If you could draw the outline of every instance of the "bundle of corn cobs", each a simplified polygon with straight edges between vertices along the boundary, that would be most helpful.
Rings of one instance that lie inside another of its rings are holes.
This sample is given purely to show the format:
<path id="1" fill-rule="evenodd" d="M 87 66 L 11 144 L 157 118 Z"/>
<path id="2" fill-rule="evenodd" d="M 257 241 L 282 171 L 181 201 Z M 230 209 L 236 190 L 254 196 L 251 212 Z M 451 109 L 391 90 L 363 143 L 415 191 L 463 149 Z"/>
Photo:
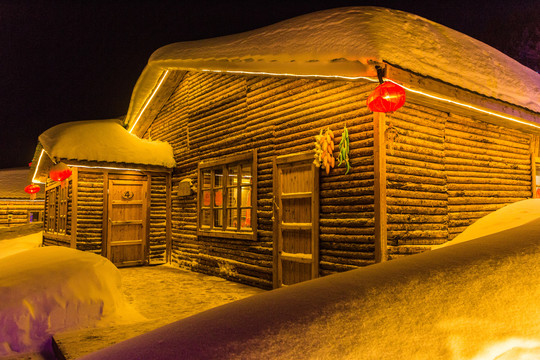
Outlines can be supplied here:
<path id="1" fill-rule="evenodd" d="M 315 157 L 314 164 L 318 167 L 323 167 L 328 175 L 330 171 L 330 168 L 334 168 L 335 164 L 335 159 L 333 153 L 335 147 L 334 140 L 334 135 L 331 129 L 327 128 L 326 130 L 321 129 L 319 135 L 315 135 Z"/>

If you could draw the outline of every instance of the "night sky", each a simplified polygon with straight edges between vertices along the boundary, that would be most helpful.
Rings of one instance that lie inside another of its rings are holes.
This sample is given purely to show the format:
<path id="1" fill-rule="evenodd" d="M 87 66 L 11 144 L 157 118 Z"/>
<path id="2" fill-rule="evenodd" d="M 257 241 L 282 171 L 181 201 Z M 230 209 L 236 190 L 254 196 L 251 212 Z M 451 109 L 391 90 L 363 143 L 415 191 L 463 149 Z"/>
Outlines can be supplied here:
<path id="1" fill-rule="evenodd" d="M 319 1 L 315 0 L 301 1 L 205 1 L 199 0 L 179 1 L 77 1 L 73 0 L 57 1 L 0 1 L 0 124 L 0 168 L 25 167 L 31 161 L 39 134 L 57 124 L 69 121 L 112 118 L 124 115 L 127 111 L 133 87 L 153 51 L 169 43 L 202 39 L 243 32 L 314 11 L 345 6 L 379 6 L 407 11 L 430 19 L 483 41 L 507 53 L 510 45 L 516 42 L 516 37 L 532 8 L 540 8 L 538 0 L 520 0 L 520 6 L 510 1 L 435 1 Z"/>

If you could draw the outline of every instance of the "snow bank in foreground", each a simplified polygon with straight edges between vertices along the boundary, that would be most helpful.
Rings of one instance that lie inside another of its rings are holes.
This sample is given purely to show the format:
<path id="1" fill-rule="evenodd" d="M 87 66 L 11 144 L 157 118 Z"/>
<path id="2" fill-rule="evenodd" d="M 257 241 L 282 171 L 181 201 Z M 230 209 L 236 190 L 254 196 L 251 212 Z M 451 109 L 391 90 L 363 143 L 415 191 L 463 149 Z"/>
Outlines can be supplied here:
<path id="1" fill-rule="evenodd" d="M 492 234 L 523 225 L 540 218 L 540 199 L 529 199 L 520 201 L 507 205 L 500 209 L 478 220 L 465 229 L 464 231 L 451 241 L 441 245 L 432 248 L 444 247 Z"/>
<path id="2" fill-rule="evenodd" d="M 42 245 L 42 232 L 38 232 L 36 233 L 20 237 L 13 239 L 0 240 L 0 259 L 24 251 L 39 247 Z"/>
<path id="3" fill-rule="evenodd" d="M 52 334 L 59 331 L 94 325 L 100 320 L 112 319 L 113 314 L 124 318 L 136 315 L 125 304 L 120 288 L 120 275 L 118 269 L 106 258 L 90 253 L 63 247 L 41 247 L 17 253 L 0 259 L 0 356 L 16 353 L 38 351 L 46 347 Z"/>
<path id="4" fill-rule="evenodd" d="M 507 359 L 537 359 L 540 351 L 540 218 L 524 225 L 452 246 L 310 281 L 248 298 L 179 321 L 82 358 L 87 360 L 156 359 L 446 359 L 452 360 Z"/>

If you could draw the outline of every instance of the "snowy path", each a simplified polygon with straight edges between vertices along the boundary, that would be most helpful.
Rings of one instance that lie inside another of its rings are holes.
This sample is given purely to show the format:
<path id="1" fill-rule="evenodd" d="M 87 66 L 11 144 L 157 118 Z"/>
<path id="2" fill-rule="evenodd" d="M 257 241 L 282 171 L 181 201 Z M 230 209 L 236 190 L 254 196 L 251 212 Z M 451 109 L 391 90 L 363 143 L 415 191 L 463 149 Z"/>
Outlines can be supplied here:
<path id="1" fill-rule="evenodd" d="M 263 290 L 232 282 L 220 278 L 183 270 L 166 265 L 161 266 L 124 268 L 120 269 L 122 277 L 122 289 L 128 302 L 134 306 L 148 321 L 139 322 L 132 324 L 80 330 L 55 335 L 55 339 L 66 359 L 75 359 L 79 357 L 175 321 L 217 306 L 263 292 Z"/>

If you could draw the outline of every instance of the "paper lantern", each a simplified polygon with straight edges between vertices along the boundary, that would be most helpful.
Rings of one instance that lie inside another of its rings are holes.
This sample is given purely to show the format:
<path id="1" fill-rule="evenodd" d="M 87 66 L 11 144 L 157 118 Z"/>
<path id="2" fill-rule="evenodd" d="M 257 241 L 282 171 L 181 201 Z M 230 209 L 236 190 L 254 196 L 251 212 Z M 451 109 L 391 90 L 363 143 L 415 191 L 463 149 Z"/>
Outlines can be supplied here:
<path id="1" fill-rule="evenodd" d="M 405 90 L 400 86 L 394 83 L 390 82 L 385 82 L 380 84 L 367 99 L 367 105 L 370 110 L 374 112 L 381 112 L 385 113 L 389 112 L 393 112 L 403 106 L 405 102 Z"/>
<path id="2" fill-rule="evenodd" d="M 49 171 L 49 176 L 52 180 L 61 182 L 65 180 L 71 176 L 72 172 L 66 164 L 62 162 L 60 162 L 51 168 L 50 173 Z"/>
<path id="3" fill-rule="evenodd" d="M 30 184 L 25 187 L 24 190 L 26 193 L 30 194 L 30 199 L 33 200 L 36 198 L 36 193 L 40 191 L 40 186 L 36 184 Z"/>

